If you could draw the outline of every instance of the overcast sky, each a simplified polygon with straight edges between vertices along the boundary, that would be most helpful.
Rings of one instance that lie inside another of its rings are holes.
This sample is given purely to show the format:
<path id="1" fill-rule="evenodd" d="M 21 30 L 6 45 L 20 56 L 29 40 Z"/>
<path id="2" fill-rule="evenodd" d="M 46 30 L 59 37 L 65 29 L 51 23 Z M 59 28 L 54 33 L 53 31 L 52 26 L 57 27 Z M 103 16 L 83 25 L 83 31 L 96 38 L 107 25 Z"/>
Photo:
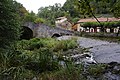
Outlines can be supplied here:
<path id="1" fill-rule="evenodd" d="M 37 13 L 39 8 L 42 7 L 49 6 L 50 5 L 54 5 L 56 3 L 61 3 L 63 5 L 64 4 L 66 0 L 16 0 L 17 2 L 22 3 L 25 8 L 30 11 L 32 10 L 33 11 L 36 13 Z"/>

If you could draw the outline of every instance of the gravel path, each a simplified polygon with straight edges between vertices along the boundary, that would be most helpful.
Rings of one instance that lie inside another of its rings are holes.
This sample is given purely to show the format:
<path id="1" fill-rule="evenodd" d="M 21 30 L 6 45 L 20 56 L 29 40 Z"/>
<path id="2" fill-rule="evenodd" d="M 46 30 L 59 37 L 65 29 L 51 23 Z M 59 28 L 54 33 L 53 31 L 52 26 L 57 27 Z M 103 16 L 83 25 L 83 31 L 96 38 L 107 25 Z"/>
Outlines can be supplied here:
<path id="1" fill-rule="evenodd" d="M 87 38 L 80 37 L 79 39 L 78 37 L 78 40 L 79 46 L 87 48 L 90 48 L 90 52 L 92 52 L 95 59 L 98 63 L 105 63 L 116 62 L 120 63 L 120 44 L 116 43 L 112 43 L 105 41 L 98 40 Z"/>

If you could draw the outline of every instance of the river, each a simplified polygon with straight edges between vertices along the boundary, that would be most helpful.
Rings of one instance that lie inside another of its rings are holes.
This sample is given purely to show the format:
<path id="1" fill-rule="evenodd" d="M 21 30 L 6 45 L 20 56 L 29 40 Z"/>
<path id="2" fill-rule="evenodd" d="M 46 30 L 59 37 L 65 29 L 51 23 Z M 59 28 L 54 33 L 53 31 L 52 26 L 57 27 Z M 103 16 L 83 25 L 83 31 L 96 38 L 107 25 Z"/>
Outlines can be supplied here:
<path id="1" fill-rule="evenodd" d="M 118 71 L 119 73 L 120 68 L 119 64 L 115 64 L 114 62 L 116 62 L 120 63 L 120 44 L 112 42 L 105 41 L 99 40 L 88 38 L 82 37 L 78 37 L 77 40 L 78 45 L 79 45 L 78 47 L 88 48 L 90 52 L 87 53 L 91 54 L 93 55 L 89 58 L 87 57 L 82 60 L 88 63 L 88 62 L 103 63 L 110 63 L 108 64 L 109 66 L 108 68 L 107 66 L 105 73 L 102 73 L 100 78 L 100 76 L 96 78 L 95 78 L 92 76 L 88 75 L 87 80 L 120 80 L 120 76 L 118 72 L 117 74 L 113 72 L 117 71 L 116 72 Z M 70 39 L 71 37 L 71 36 L 61 36 L 63 37 L 59 37 L 58 40 L 63 40 Z M 79 54 L 75 54 L 74 56 L 76 56 L 81 57 L 81 55 L 79 56 Z M 77 62 L 75 63 L 79 64 L 79 62 Z M 73 37 L 75 36 L 72 36 L 72 38 Z M 111 63 L 112 62 L 114 63 Z"/>
<path id="2" fill-rule="evenodd" d="M 78 40 L 77 41 L 80 47 L 87 48 L 88 48 L 90 52 L 91 52 L 93 56 L 95 61 L 98 63 L 105 63 L 116 62 L 120 63 L 120 44 L 112 42 L 105 41 L 99 40 L 88 38 L 82 37 L 78 37 Z M 71 36 L 63 36 L 58 38 L 60 41 L 62 39 L 63 40 L 71 38 Z"/>
<path id="3" fill-rule="evenodd" d="M 93 53 L 94 59 L 97 61 L 95 62 L 101 63 L 105 63 L 116 62 L 120 63 L 120 44 L 112 42 L 112 43 L 107 41 L 97 40 L 88 38 L 80 37 L 79 36 L 77 43 L 78 41 L 79 46 L 86 48 L 89 48 L 90 52 Z"/>

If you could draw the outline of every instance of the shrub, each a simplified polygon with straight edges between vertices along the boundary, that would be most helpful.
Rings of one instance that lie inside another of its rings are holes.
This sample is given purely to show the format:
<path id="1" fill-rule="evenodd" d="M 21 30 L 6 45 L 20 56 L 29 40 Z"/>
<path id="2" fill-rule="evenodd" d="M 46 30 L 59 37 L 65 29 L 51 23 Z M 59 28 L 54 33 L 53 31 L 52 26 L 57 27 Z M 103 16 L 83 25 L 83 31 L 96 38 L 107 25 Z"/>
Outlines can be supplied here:
<path id="1" fill-rule="evenodd" d="M 104 73 L 105 69 L 107 65 L 103 64 L 100 64 L 96 65 L 90 65 L 88 70 L 89 74 L 95 76 L 99 76 Z"/>
<path id="2" fill-rule="evenodd" d="M 59 56 L 55 54 L 60 52 L 59 51 L 63 50 L 64 51 L 69 49 L 74 48 L 78 45 L 77 44 L 75 40 L 67 40 L 59 41 L 55 39 L 49 38 L 32 38 L 34 39 L 26 40 L 22 40 L 17 43 L 16 46 L 13 51 L 10 51 L 10 50 L 5 53 L 4 52 L 4 49 L 3 52 L 4 54 L 3 54 L 0 53 L 0 78 L 3 79 L 7 80 L 15 79 L 19 80 L 28 79 L 32 79 L 34 76 L 40 74 L 38 73 L 49 72 L 59 71 L 62 67 L 59 62 L 60 62 L 59 57 Z"/>
<path id="3" fill-rule="evenodd" d="M 75 67 L 75 65 L 72 64 L 66 64 L 69 65 L 68 68 L 63 68 L 58 71 L 54 71 L 54 72 L 47 72 L 47 73 L 42 73 L 42 74 L 40 74 L 39 78 L 43 80 L 84 80 L 85 78 L 82 76 L 80 75 L 81 73 L 79 72 L 77 67 Z M 69 68 L 69 69 L 68 69 Z"/>
<path id="4" fill-rule="evenodd" d="M 87 22 L 82 24 L 83 27 L 102 27 L 103 26 L 103 27 L 110 27 L 111 28 L 111 27 L 116 27 L 120 25 L 119 23 L 120 23 L 119 21 L 118 22 L 101 22 L 101 25 L 100 25 L 100 23 L 97 22 Z M 101 25 L 102 25 L 102 26 Z"/>
<path id="5" fill-rule="evenodd" d="M 16 10 L 16 5 L 14 1 L 12 0 L 3 0 L 5 1 L 0 1 L 0 7 L 1 5 L 0 10 L 1 10 L 0 15 L 0 48 L 6 48 L 6 45 L 8 47 L 9 46 L 13 43 L 11 42 L 14 42 L 19 39 L 21 33 L 20 30 L 21 30 L 19 17 Z"/>
<path id="6" fill-rule="evenodd" d="M 64 51 L 65 51 L 69 49 L 72 49 L 77 47 L 77 44 L 75 40 L 63 40 L 61 41 L 55 45 L 54 49 L 52 50 L 57 51 L 63 50 Z"/>

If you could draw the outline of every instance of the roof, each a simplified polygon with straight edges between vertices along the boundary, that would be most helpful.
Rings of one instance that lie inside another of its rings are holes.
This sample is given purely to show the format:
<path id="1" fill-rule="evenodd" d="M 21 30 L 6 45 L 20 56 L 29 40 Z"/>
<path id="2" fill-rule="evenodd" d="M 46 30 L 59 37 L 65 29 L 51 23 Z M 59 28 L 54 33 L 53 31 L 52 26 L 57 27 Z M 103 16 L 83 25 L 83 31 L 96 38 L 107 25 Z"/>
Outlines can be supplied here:
<path id="1" fill-rule="evenodd" d="M 107 22 L 116 21 L 120 21 L 120 19 L 118 18 L 113 18 L 115 17 L 110 18 L 106 18 L 102 17 L 100 18 L 96 18 L 101 22 L 105 22 L 109 21 Z M 96 22 L 98 21 L 94 18 L 89 18 L 85 19 L 81 19 L 77 22 Z"/>

